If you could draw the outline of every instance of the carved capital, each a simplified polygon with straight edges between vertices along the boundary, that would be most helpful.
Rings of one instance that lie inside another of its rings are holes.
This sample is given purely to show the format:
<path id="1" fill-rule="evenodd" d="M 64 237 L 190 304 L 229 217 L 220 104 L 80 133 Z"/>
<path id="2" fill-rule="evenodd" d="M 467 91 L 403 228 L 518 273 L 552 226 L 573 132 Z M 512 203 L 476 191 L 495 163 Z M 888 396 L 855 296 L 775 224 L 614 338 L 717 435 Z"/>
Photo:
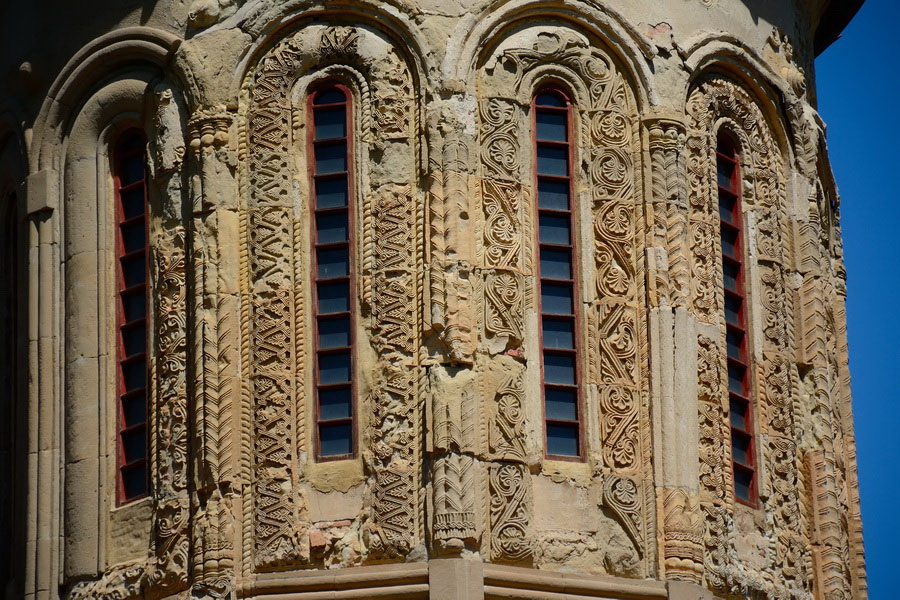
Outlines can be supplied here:
<path id="1" fill-rule="evenodd" d="M 666 117 L 652 117 L 644 120 L 644 125 L 647 131 L 648 135 L 649 148 L 651 152 L 658 150 L 679 150 L 683 149 L 686 141 L 686 127 L 684 121 Z"/>
<path id="2" fill-rule="evenodd" d="M 233 118 L 229 113 L 216 110 L 200 110 L 192 116 L 188 123 L 188 133 L 190 149 L 194 152 L 203 151 L 209 149 L 217 149 L 227 144 L 229 140 L 229 129 Z"/>

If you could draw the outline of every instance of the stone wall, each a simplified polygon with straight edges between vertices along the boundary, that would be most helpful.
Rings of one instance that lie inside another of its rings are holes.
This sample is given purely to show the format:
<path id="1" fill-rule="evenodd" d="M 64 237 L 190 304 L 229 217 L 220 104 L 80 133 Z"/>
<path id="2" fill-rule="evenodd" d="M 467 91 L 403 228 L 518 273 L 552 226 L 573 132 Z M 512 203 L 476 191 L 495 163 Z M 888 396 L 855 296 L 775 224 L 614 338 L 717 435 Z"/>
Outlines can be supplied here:
<path id="1" fill-rule="evenodd" d="M 721 0 L 509 2 L 344 2 L 197 0 L 109 8 L 103 19 L 63 30 L 64 21 L 19 4 L 2 9 L 22 23 L 0 63 L 18 72 L 0 102 L 0 195 L 23 225 L 11 232 L 28 272 L 3 276 L 20 281 L 28 380 L 3 371 L 18 399 L 9 414 L 29 424 L 28 437 L 2 429 L 3 467 L 27 460 L 28 488 L 14 493 L 5 522 L 24 563 L 10 571 L 7 596 L 32 598 L 309 597 L 558 598 L 562 597 L 864 599 L 866 588 L 847 360 L 839 207 L 813 91 L 812 37 L 825 3 Z M 311 85 L 340 80 L 353 95 L 356 336 L 357 453 L 350 460 L 316 461 L 314 447 L 312 304 L 307 100 Z M 583 407 L 583 461 L 552 460 L 544 452 L 531 105 L 534 92 L 549 81 L 571 93 Z M 148 133 L 150 176 L 150 498 L 116 506 L 113 248 L 109 147 L 117 132 L 134 125 Z M 748 259 L 749 322 L 760 502 L 755 508 L 734 501 L 714 147 L 720 129 L 739 139 Z M 65 30 L 54 50 L 35 46 L 25 32 Z"/>

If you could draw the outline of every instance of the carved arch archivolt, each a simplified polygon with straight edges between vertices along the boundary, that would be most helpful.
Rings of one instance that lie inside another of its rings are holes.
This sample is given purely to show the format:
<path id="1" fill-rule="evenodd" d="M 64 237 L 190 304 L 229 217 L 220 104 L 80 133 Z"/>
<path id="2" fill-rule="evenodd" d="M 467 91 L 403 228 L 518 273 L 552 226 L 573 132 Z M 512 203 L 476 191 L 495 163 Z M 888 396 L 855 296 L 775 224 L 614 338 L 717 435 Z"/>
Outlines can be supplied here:
<path id="1" fill-rule="evenodd" d="M 359 378 L 366 383 L 358 392 L 360 444 L 369 510 L 355 530 L 365 551 L 360 560 L 405 556 L 422 538 L 418 432 L 421 423 L 417 399 L 422 383 L 416 320 L 418 314 L 421 224 L 416 182 L 415 105 L 416 76 L 410 61 L 390 38 L 366 26 L 308 24 L 264 53 L 245 79 L 241 110 L 242 252 L 241 270 L 243 375 L 246 413 L 242 436 L 252 458 L 245 466 L 253 491 L 245 497 L 245 538 L 253 569 L 309 562 L 308 520 L 302 482 L 311 469 L 307 424 L 311 414 L 305 382 L 309 379 L 308 340 L 304 338 L 309 302 L 305 249 L 309 192 L 305 184 L 302 98 L 309 83 L 325 75 L 342 79 L 355 95 L 358 230 L 356 234 L 360 280 L 356 283 L 362 310 L 362 326 L 374 359 Z"/>
<path id="2" fill-rule="evenodd" d="M 183 173 L 185 119 L 183 100 L 176 87 L 155 67 L 137 68 L 103 83 L 80 106 L 65 130 L 62 219 L 67 297 L 64 306 L 68 335 L 64 338 L 66 392 L 62 400 L 69 415 L 63 436 L 69 473 L 63 495 L 68 524 L 76 525 L 66 534 L 69 573 L 102 577 L 93 581 L 80 581 L 68 591 L 69 598 L 88 598 L 109 594 L 132 598 L 151 588 L 172 593 L 188 586 L 190 527 L 189 477 L 187 308 L 185 199 Z M 148 352 L 148 456 L 151 497 L 115 509 L 115 379 L 111 362 L 116 355 L 113 333 L 103 326 L 114 323 L 112 269 L 114 218 L 108 150 L 121 130 L 138 126 L 147 134 L 149 179 L 148 268 L 150 299 Z M 126 550 L 122 544 L 109 543 L 128 520 L 147 523 L 143 548 L 138 544 Z M 97 436 L 84 435 L 85 431 L 97 431 Z"/>
<path id="3" fill-rule="evenodd" d="M 522 562 L 530 559 L 550 533 L 534 531 L 530 468 L 543 454 L 543 418 L 538 369 L 525 369 L 525 364 L 541 364 L 536 326 L 527 315 L 535 315 L 535 224 L 530 109 L 533 92 L 546 82 L 555 82 L 570 90 L 574 98 L 575 210 L 579 239 L 584 323 L 585 437 L 591 478 L 599 484 L 604 512 L 614 515 L 626 544 L 633 548 L 631 557 L 616 565 L 617 574 L 636 576 L 650 568 L 652 545 L 647 543 L 653 493 L 645 396 L 648 390 L 645 316 L 643 302 L 643 211 L 640 201 L 640 161 L 635 92 L 629 76 L 603 44 L 556 19 L 553 25 L 523 26 L 495 39 L 479 59 L 476 82 L 478 94 L 478 154 L 475 165 L 480 201 L 476 217 L 475 259 L 482 278 L 475 284 L 484 291 L 480 319 L 482 340 L 490 355 L 502 355 L 478 365 L 485 406 L 484 414 L 489 471 L 491 560 Z M 504 432 L 517 432 L 526 439 L 503 439 Z M 508 379 L 497 378 L 496 371 L 513 372 Z M 503 355 L 519 358 L 510 362 Z"/>
<path id="4" fill-rule="evenodd" d="M 778 531 L 766 548 L 766 572 L 776 574 L 778 597 L 809 598 L 809 542 L 797 489 L 800 485 L 800 469 L 794 408 L 798 373 L 791 357 L 795 345 L 792 298 L 785 285 L 792 258 L 785 253 L 789 241 L 787 196 L 786 159 L 757 100 L 740 85 L 727 77 L 711 74 L 699 79 L 687 98 L 687 152 L 691 286 L 690 306 L 705 332 L 717 331 L 716 335 L 699 334 L 698 357 L 701 507 L 705 521 L 705 570 L 707 585 L 721 591 L 770 593 L 769 575 L 736 558 L 735 504 L 732 489 L 728 404 L 725 352 L 725 333 L 717 200 L 714 193 L 716 136 L 723 127 L 739 139 L 743 179 L 743 202 L 751 253 L 749 285 L 752 356 L 755 371 L 754 392 L 759 444 L 760 486 L 767 531 Z"/>

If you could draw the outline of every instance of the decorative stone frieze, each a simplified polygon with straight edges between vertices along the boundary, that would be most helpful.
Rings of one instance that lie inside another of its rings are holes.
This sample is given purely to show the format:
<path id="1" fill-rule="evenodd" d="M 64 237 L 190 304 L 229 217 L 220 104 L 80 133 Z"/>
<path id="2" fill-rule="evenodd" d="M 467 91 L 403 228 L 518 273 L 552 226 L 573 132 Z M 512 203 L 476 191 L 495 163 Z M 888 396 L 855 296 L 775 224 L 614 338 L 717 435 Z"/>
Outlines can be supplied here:
<path id="1" fill-rule="evenodd" d="M 835 185 L 827 163 L 823 125 L 810 103 L 811 40 L 800 36 L 825 10 L 787 1 L 760 20 L 754 9 L 729 13 L 719 0 L 667 0 L 474 3 L 350 0 L 346 3 L 196 0 L 140 15 L 150 26 L 119 28 L 70 57 L 55 49 L 53 64 L 67 64 L 28 124 L 32 171 L 15 175 L 27 189 L 28 351 L 29 457 L 29 514 L 16 540 L 34 582 L 6 586 L 25 598 L 257 598 L 338 593 L 344 597 L 464 598 L 561 597 L 820 599 L 865 600 L 866 584 L 846 344 L 845 283 Z M 114 227 L 109 144 L 120 130 L 141 126 L 148 139 L 147 498 L 118 506 L 117 352 L 113 332 Z M 538 209 L 535 94 L 552 85 L 568 97 L 565 139 L 575 305 L 579 439 L 583 449 L 571 460 L 547 452 L 553 405 L 544 398 L 544 350 L 554 342 L 543 328 L 540 237 L 551 224 Z M 347 223 L 352 312 L 353 452 L 321 457 L 319 374 L 318 216 L 318 148 L 346 140 Z M 715 148 L 723 128 L 739 142 L 744 231 L 748 356 L 758 503 L 735 499 L 725 302 Z M 344 134 L 313 141 L 331 114 L 310 96 L 332 82 L 351 95 Z M 5 116 L 0 112 L 0 157 L 8 157 Z M 0 199 L 7 198 L 5 162 L 0 165 Z"/>

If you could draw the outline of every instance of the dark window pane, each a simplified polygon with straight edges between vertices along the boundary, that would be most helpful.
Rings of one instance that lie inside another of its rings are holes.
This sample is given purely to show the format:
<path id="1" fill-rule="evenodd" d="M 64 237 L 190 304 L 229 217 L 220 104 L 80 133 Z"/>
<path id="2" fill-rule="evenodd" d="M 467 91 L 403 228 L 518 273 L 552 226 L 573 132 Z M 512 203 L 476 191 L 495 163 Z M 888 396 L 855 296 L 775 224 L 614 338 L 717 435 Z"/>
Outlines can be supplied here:
<path id="1" fill-rule="evenodd" d="M 557 147 L 553 146 L 539 145 L 537 148 L 537 173 L 545 175 L 568 176 L 568 149 L 564 147 Z"/>
<path id="2" fill-rule="evenodd" d="M 565 105 L 565 100 L 557 94 L 553 93 L 540 93 L 535 98 L 535 105 L 545 106 L 564 107 Z"/>
<path id="3" fill-rule="evenodd" d="M 319 390 L 319 411 L 318 420 L 325 420 L 347 418 L 351 418 L 351 389 L 349 386 L 336 389 L 325 389 Z"/>
<path id="4" fill-rule="evenodd" d="M 324 279 L 338 277 L 349 276 L 349 250 L 346 246 L 338 248 L 321 248 L 316 251 L 317 256 L 318 278 Z"/>
<path id="5" fill-rule="evenodd" d="M 346 96 L 342 90 L 333 87 L 332 89 L 324 90 L 320 92 L 316 93 L 313 103 L 316 105 L 329 104 L 343 102 L 346 100 Z"/>
<path id="6" fill-rule="evenodd" d="M 575 360 L 573 355 L 565 354 L 556 354 L 544 352 L 544 379 L 546 383 L 566 385 L 575 385 Z"/>
<path id="7" fill-rule="evenodd" d="M 341 352 L 333 354 L 321 354 L 318 356 L 319 370 L 319 379 L 318 383 L 324 385 L 349 382 L 351 379 L 351 357 L 349 352 Z"/>
<path id="8" fill-rule="evenodd" d="M 726 333 L 727 349 L 727 356 L 745 363 L 742 350 L 742 344 L 744 337 L 743 333 L 731 330 Z"/>
<path id="9" fill-rule="evenodd" d="M 123 136 L 116 150 L 121 154 L 124 154 L 144 148 L 145 144 L 143 137 L 143 135 L 135 135 L 136 131 L 132 131 L 131 134 Z"/>
<path id="10" fill-rule="evenodd" d="M 341 423 L 339 424 L 320 424 L 319 431 L 320 452 L 322 456 L 336 456 L 352 454 L 352 427 L 350 423 Z"/>
<path id="11" fill-rule="evenodd" d="M 735 204 L 736 204 L 735 198 L 730 194 L 723 192 L 719 192 L 719 209 L 720 219 L 732 224 L 736 224 Z"/>
<path id="12" fill-rule="evenodd" d="M 343 177 L 334 179 L 316 180 L 316 208 L 321 209 L 342 207 L 347 206 L 347 180 Z"/>
<path id="13" fill-rule="evenodd" d="M 142 249 L 146 247 L 146 231 L 143 219 L 121 226 L 121 235 L 124 253 L 130 253 Z"/>
<path id="14" fill-rule="evenodd" d="M 137 460 L 146 458 L 147 446 L 146 428 L 142 426 L 131 430 L 122 432 L 121 438 L 125 464 L 131 463 Z"/>
<path id="15" fill-rule="evenodd" d="M 145 353 L 147 349 L 147 341 L 146 324 L 142 322 L 128 328 L 123 328 L 122 333 L 123 350 L 126 357 L 135 356 L 133 355 Z"/>
<path id="16" fill-rule="evenodd" d="M 747 430 L 747 412 L 749 407 L 747 402 L 733 397 L 730 401 L 730 422 L 732 426 L 743 430 Z"/>
<path id="17" fill-rule="evenodd" d="M 143 186 L 124 191 L 120 195 L 123 215 L 124 219 L 129 219 L 145 213 L 145 204 L 144 191 Z"/>
<path id="18" fill-rule="evenodd" d="M 323 314 L 349 311 L 350 307 L 349 290 L 349 285 L 346 281 L 326 284 L 318 284 L 318 313 Z"/>
<path id="19" fill-rule="evenodd" d="M 567 116 L 566 112 L 560 111 L 546 111 L 538 110 L 535 114 L 537 139 L 542 140 L 563 142 L 567 141 Z"/>
<path id="20" fill-rule="evenodd" d="M 567 249 L 553 249 L 541 248 L 540 253 L 540 275 L 542 278 L 557 279 L 572 279 L 572 260 L 571 251 Z"/>
<path id="21" fill-rule="evenodd" d="M 577 395 L 575 390 L 565 389 L 558 389 L 549 387 L 545 389 L 545 402 L 546 418 L 553 420 L 577 420 Z"/>
<path id="22" fill-rule="evenodd" d="M 317 238 L 317 243 L 322 244 L 347 241 L 349 232 L 348 223 L 348 214 L 346 210 L 336 213 L 316 214 Z"/>
<path id="23" fill-rule="evenodd" d="M 144 158 L 143 154 L 134 154 L 134 155 L 123 158 L 120 164 L 121 171 L 119 174 L 121 187 L 139 181 L 144 178 Z"/>
<path id="24" fill-rule="evenodd" d="M 554 319 L 545 317 L 543 320 L 543 343 L 546 348 L 574 349 L 574 321 L 569 319 Z"/>
<path id="25" fill-rule="evenodd" d="M 571 221 L 569 215 L 555 215 L 541 214 L 539 217 L 539 238 L 541 243 L 564 245 L 569 245 L 571 242 Z"/>
<path id="26" fill-rule="evenodd" d="M 538 181 L 538 206 L 540 209 L 563 210 L 569 210 L 569 186 L 568 182 L 545 180 Z"/>
<path id="27" fill-rule="evenodd" d="M 745 465 L 750 465 L 750 436 L 735 430 L 732 430 L 732 450 L 733 460 Z"/>
<path id="28" fill-rule="evenodd" d="M 145 463 L 130 468 L 122 469 L 122 479 L 124 491 L 124 499 L 129 499 L 141 496 L 147 493 L 147 471 Z"/>
<path id="29" fill-rule="evenodd" d="M 142 393 L 138 395 L 122 398 L 123 427 L 131 427 L 138 424 L 145 423 L 147 419 L 147 404 L 145 394 Z"/>
<path id="30" fill-rule="evenodd" d="M 349 317 L 343 317 L 339 318 L 323 319 L 318 320 L 319 347 L 324 349 L 350 346 L 350 321 Z"/>
<path id="31" fill-rule="evenodd" d="M 740 311 L 742 303 L 742 299 L 738 296 L 727 294 L 725 296 L 725 310 L 726 322 L 733 325 L 739 326 L 741 325 L 740 318 Z"/>
<path id="32" fill-rule="evenodd" d="M 122 370 L 125 390 L 128 391 L 146 387 L 147 366 L 145 360 L 135 360 L 135 361 L 122 364 Z"/>
<path id="33" fill-rule="evenodd" d="M 745 395 L 744 383 L 745 367 L 733 363 L 728 365 L 728 381 L 729 391 L 741 395 Z"/>
<path id="34" fill-rule="evenodd" d="M 728 189 L 732 189 L 732 184 L 731 179 L 734 172 L 734 164 L 729 161 L 719 159 L 717 162 L 717 177 L 718 185 Z"/>
<path id="35" fill-rule="evenodd" d="M 146 309 L 147 303 L 144 289 L 139 289 L 132 292 L 122 294 L 122 306 L 124 315 L 124 321 L 129 322 L 146 317 Z"/>
<path id="36" fill-rule="evenodd" d="M 723 227 L 721 231 L 721 242 L 723 254 L 736 260 L 740 260 L 740 258 L 737 254 L 737 245 L 738 231 L 729 228 Z"/>
<path id="37" fill-rule="evenodd" d="M 740 264 L 726 260 L 723 260 L 723 272 L 725 288 L 736 293 L 741 293 L 738 289 L 737 279 L 740 272 Z"/>
<path id="38" fill-rule="evenodd" d="M 124 258 L 120 260 L 123 272 L 124 286 L 128 288 L 145 283 L 146 279 L 146 267 L 144 254 L 142 253 L 135 256 Z"/>
<path id="39" fill-rule="evenodd" d="M 578 429 L 577 425 L 558 424 L 547 424 L 547 451 L 549 455 L 566 456 L 578 456 Z"/>
<path id="40" fill-rule="evenodd" d="M 561 314 L 565 315 L 574 314 L 573 299 L 573 292 L 571 284 L 562 284 L 548 283 L 544 282 L 541 286 L 541 309 L 543 313 L 550 314 Z"/>
<path id="41" fill-rule="evenodd" d="M 734 473 L 735 491 L 736 497 L 747 502 L 751 502 L 752 471 L 747 470 L 735 467 Z"/>
<path id="42" fill-rule="evenodd" d="M 346 143 L 325 144 L 316 144 L 315 148 L 316 174 L 324 174 L 342 172 L 347 170 Z"/>
<path id="43" fill-rule="evenodd" d="M 314 111 L 315 135 L 315 139 L 319 140 L 337 138 L 342 138 L 346 136 L 346 111 L 344 106 L 332 109 L 319 109 Z"/>

